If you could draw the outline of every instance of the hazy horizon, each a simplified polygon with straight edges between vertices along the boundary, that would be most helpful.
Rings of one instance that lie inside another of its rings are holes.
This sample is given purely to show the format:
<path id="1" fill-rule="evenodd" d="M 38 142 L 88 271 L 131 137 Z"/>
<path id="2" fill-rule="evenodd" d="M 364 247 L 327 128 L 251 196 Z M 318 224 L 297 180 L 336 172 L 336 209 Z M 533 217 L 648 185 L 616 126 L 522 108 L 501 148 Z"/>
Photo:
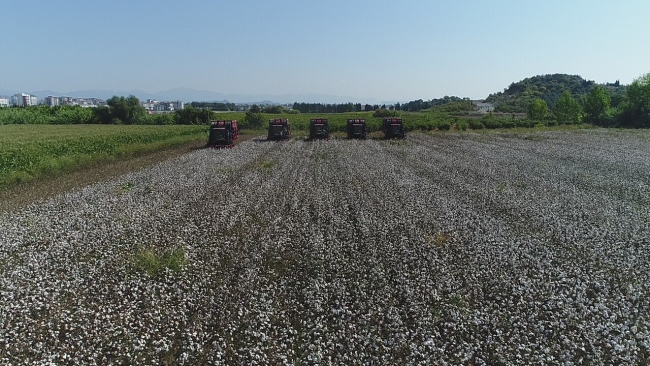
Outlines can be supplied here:
<path id="1" fill-rule="evenodd" d="M 641 46 L 650 38 L 650 28 L 646 24 L 646 15 L 650 13 L 650 2 L 637 0 L 620 3 L 592 1 L 587 5 L 554 1 L 539 3 L 512 3 L 504 0 L 455 2 L 404 1 L 334 0 L 320 3 L 291 0 L 269 2 L 249 0 L 237 1 L 119 1 L 95 4 L 74 0 L 61 3 L 7 3 L 0 14 L 0 28 L 5 35 L 4 68 L 0 69 L 0 90 L 32 91 L 45 90 L 69 91 L 82 90 L 141 90 L 151 94 L 178 88 L 186 88 L 226 95 L 297 95 L 314 94 L 347 97 L 357 100 L 395 101 L 440 98 L 446 95 L 482 99 L 514 82 L 537 75 L 560 73 L 576 75 L 601 83 L 619 81 L 624 85 L 649 71 L 650 49 Z"/>

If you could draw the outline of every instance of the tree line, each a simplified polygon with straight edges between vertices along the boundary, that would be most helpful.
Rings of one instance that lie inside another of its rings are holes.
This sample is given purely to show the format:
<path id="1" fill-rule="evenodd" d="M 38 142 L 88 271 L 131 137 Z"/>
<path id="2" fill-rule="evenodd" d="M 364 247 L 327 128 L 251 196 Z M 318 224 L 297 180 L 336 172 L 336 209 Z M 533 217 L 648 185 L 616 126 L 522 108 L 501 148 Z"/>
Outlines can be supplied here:
<path id="1" fill-rule="evenodd" d="M 586 80 L 578 75 L 556 74 L 540 75 L 525 79 L 512 84 L 502 92 L 491 94 L 485 100 L 496 105 L 495 112 L 512 113 L 520 113 L 527 112 L 528 107 L 534 100 L 539 99 L 545 101 L 549 109 L 554 110 L 555 104 L 566 91 L 570 93 L 572 97 L 582 105 L 584 105 L 586 96 L 591 89 L 597 85 L 603 86 L 609 92 L 612 107 L 617 107 L 625 98 L 626 87 L 621 85 L 619 81 L 613 83 L 601 84 L 597 84 L 593 81 Z"/>
<path id="2" fill-rule="evenodd" d="M 213 110 L 214 111 L 237 111 L 238 109 L 237 105 L 233 103 L 227 102 L 228 103 L 220 102 L 191 102 L 189 106 L 196 108 Z"/>
<path id="3" fill-rule="evenodd" d="M 142 107 L 138 98 L 132 95 L 127 97 L 121 96 L 114 96 L 106 101 L 107 106 L 92 108 L 86 108 L 79 106 L 40 106 L 0 108 L 0 124 L 104 124 L 151 125 L 170 125 L 174 124 L 185 125 L 194 125 L 209 124 L 211 120 L 216 119 L 216 113 L 207 109 L 201 109 L 190 106 L 170 113 L 158 114 L 149 114 L 146 109 Z"/>
<path id="4" fill-rule="evenodd" d="M 617 127 L 650 128 L 650 72 L 636 79 L 626 87 L 623 95 L 616 95 L 616 100 L 612 96 L 610 85 L 592 85 L 585 97 L 577 99 L 573 97 L 569 90 L 565 90 L 550 109 L 547 101 L 541 98 L 535 98 L 527 105 L 527 114 L 529 119 L 541 121 L 547 120 L 571 124 L 584 122 L 605 127 Z"/>
<path id="5" fill-rule="evenodd" d="M 406 103 L 402 105 L 396 104 L 396 110 L 399 110 L 413 112 L 429 109 L 450 104 L 471 104 L 470 98 L 462 98 L 455 96 L 446 96 L 442 98 L 436 98 L 426 101 L 420 99 Z"/>
<path id="6" fill-rule="evenodd" d="M 529 120 L 543 122 L 547 124 L 560 123 L 576 124 L 584 122 L 600 126 L 617 127 L 650 128 L 650 73 L 641 76 L 625 87 L 618 83 L 603 85 L 582 82 L 578 83 L 571 77 L 575 89 L 588 88 L 588 94 L 576 97 L 566 88 L 552 104 L 540 96 L 529 98 L 525 110 Z M 107 100 L 107 106 L 92 108 L 85 108 L 78 106 L 43 106 L 0 108 L 0 124 L 97 124 L 206 125 L 218 117 L 216 113 L 206 107 L 222 108 L 213 103 L 192 104 L 184 109 L 164 114 L 149 114 L 136 97 L 132 95 L 127 97 L 115 96 Z M 270 106 L 260 107 L 254 104 L 246 114 L 243 124 L 255 127 L 263 125 L 264 121 L 262 114 L 309 113 L 341 113 L 367 111 L 374 111 L 373 116 L 378 117 L 394 115 L 398 111 L 414 112 L 433 108 L 445 112 L 470 110 L 474 107 L 468 98 L 446 97 L 424 101 L 420 99 L 402 104 L 388 105 L 374 105 L 355 103 L 332 104 L 312 103 L 293 103 L 293 111 L 280 106 Z M 513 84 L 508 89 L 519 90 L 520 86 Z M 529 93 L 530 89 L 523 88 L 523 94 Z"/>
<path id="7" fill-rule="evenodd" d="M 419 99 L 402 104 L 398 103 L 388 105 L 352 103 L 333 104 L 313 103 L 301 103 L 295 102 L 293 105 L 293 110 L 303 113 L 342 113 L 368 111 L 374 111 L 386 109 L 392 111 L 400 111 L 417 112 L 439 106 L 455 103 L 460 103 L 471 104 L 470 98 L 462 98 L 455 96 L 444 96 L 446 97 L 426 101 Z"/>

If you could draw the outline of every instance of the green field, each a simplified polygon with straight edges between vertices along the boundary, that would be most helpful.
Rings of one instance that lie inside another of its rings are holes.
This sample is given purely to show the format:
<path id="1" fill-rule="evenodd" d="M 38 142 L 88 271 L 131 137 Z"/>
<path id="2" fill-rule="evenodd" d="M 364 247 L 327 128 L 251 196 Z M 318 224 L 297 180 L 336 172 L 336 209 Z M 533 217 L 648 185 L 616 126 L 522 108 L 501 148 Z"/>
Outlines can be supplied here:
<path id="1" fill-rule="evenodd" d="M 204 139 L 207 135 L 207 126 L 186 126 L 172 125 L 168 126 L 120 125 L 0 125 L 0 188 L 2 188 L 41 177 L 55 175 L 95 163 L 169 148 Z"/>

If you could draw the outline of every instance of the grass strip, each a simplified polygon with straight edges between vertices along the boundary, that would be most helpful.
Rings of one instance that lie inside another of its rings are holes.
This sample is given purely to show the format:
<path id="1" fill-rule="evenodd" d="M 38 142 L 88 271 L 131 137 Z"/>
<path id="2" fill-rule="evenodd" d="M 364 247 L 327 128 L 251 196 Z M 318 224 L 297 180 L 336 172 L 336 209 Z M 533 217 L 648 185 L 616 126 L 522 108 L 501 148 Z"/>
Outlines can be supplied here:
<path id="1" fill-rule="evenodd" d="M 132 267 L 135 271 L 148 274 L 149 276 L 154 278 L 159 276 L 165 269 L 169 269 L 178 273 L 187 262 L 186 254 L 183 248 L 176 248 L 170 251 L 163 252 L 159 252 L 152 248 L 146 248 L 136 252 L 132 260 Z"/>
<path id="2" fill-rule="evenodd" d="M 171 148 L 207 138 L 207 127 L 203 126 L 111 126 L 89 125 L 56 126 L 46 125 L 12 125 L 8 126 L 0 126 L 0 190 L 19 184 L 47 177 L 55 176 L 86 167 L 94 164 Z"/>

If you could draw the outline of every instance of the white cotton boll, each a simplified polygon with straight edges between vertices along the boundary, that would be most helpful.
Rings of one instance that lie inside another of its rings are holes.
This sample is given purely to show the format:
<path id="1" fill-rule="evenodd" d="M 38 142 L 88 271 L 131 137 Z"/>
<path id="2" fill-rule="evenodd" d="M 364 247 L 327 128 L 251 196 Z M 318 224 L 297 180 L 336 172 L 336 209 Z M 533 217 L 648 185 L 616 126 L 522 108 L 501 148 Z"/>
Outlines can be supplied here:
<path id="1" fill-rule="evenodd" d="M 13 363 L 30 349 L 37 359 L 81 364 L 123 362 L 117 355 L 149 365 L 171 360 L 180 364 L 290 364 L 312 362 L 340 364 L 412 364 L 499 363 L 503 364 L 577 362 L 634 364 L 648 345 L 648 279 L 646 242 L 650 199 L 638 190 L 638 182 L 647 179 L 650 157 L 643 139 L 591 130 L 524 135 L 412 134 L 404 142 L 332 140 L 312 143 L 298 140 L 275 144 L 246 141 L 229 150 L 198 150 L 178 158 L 5 215 L 0 223 L 0 341 L 13 359 L 1 363 Z M 148 247 L 160 250 L 182 247 L 186 261 L 179 272 L 167 268 L 156 278 L 133 270 L 130 259 L 137 250 Z"/>

